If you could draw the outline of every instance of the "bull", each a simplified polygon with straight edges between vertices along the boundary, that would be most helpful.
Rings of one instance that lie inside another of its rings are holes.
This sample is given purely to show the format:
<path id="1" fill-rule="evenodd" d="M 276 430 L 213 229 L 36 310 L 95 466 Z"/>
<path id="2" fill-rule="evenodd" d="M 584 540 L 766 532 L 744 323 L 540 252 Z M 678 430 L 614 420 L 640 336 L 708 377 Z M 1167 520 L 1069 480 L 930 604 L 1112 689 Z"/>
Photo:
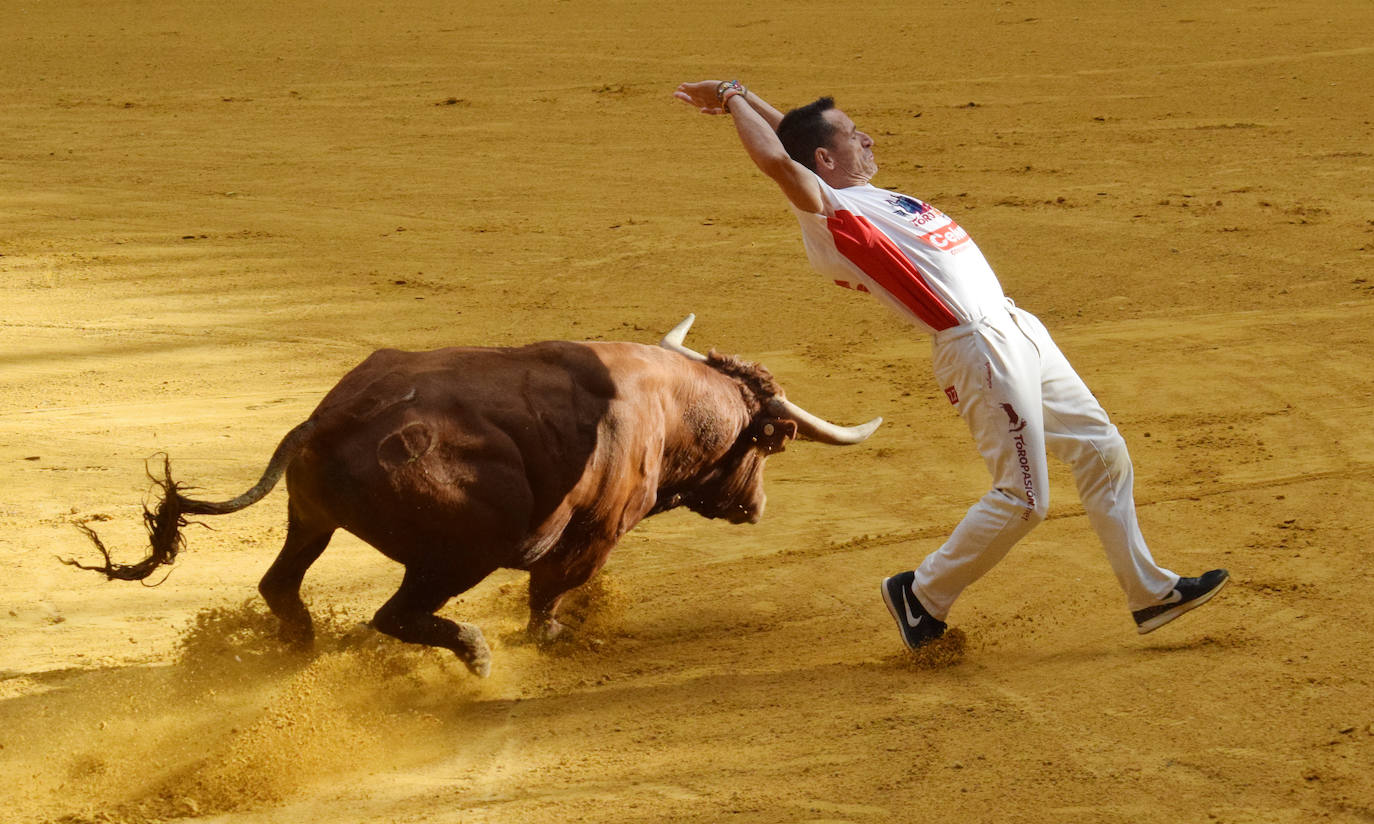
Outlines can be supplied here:
<path id="1" fill-rule="evenodd" d="M 851 427 L 836 426 L 791 403 L 766 368 L 714 352 L 703 356 L 682 343 L 695 317 L 690 315 L 655 346 L 621 342 L 543 342 L 516 348 L 448 348 L 425 352 L 379 349 L 341 379 L 305 421 L 285 434 L 256 485 L 234 499 L 213 503 L 184 496 L 165 457 L 156 510 L 144 509 L 151 553 L 138 564 L 115 564 L 96 532 L 80 525 L 104 557 L 103 565 L 68 564 L 101 572 L 109 579 L 143 580 L 183 549 L 186 517 L 237 513 L 265 497 L 285 474 L 288 493 L 286 542 L 258 585 L 286 643 L 307 648 L 314 639 L 312 618 L 299 593 L 304 576 L 338 529 L 346 530 L 405 567 L 402 584 L 372 620 L 375 629 L 406 642 L 450 649 L 479 677 L 490 673 L 490 651 L 478 626 L 437 617 L 436 610 L 501 567 L 529 571 L 527 633 L 536 643 L 549 643 L 564 631 L 556 616 L 561 598 L 599 570 L 620 538 L 645 517 L 682 506 L 709 518 L 755 524 L 764 512 L 763 470 L 766 459 L 795 437 L 835 445 L 857 444 L 870 436 L 882 419 Z"/>

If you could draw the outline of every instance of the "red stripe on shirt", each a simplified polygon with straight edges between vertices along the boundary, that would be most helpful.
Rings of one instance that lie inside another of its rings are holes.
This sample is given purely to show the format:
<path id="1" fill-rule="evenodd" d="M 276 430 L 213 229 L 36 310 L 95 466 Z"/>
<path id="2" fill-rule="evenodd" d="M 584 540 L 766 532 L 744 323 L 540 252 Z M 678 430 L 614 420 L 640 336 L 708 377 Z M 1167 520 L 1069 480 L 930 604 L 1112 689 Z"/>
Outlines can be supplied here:
<path id="1" fill-rule="evenodd" d="M 863 217 L 844 210 L 837 210 L 834 216 L 827 219 L 827 225 L 838 251 L 906 307 L 923 322 L 937 331 L 957 326 L 959 322 L 952 310 L 931 288 L 919 270 L 890 239 Z"/>

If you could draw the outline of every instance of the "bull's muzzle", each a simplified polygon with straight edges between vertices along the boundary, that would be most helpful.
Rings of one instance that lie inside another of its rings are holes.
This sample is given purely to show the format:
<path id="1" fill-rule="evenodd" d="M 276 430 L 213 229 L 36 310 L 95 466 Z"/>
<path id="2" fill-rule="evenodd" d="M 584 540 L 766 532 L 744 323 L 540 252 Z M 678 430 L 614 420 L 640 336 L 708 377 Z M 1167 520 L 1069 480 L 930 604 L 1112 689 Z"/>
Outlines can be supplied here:
<path id="1" fill-rule="evenodd" d="M 725 516 L 726 520 L 733 524 L 757 524 L 762 518 L 764 510 L 764 501 L 761 500 L 757 506 L 751 507 L 740 506 L 732 510 Z"/>

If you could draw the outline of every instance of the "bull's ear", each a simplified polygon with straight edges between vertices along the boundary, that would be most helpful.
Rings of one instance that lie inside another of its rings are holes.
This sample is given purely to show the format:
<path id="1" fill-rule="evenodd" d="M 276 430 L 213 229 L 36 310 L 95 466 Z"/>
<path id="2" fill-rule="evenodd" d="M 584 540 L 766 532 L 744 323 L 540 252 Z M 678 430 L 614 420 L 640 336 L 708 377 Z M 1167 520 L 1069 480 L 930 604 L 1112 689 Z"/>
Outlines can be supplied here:
<path id="1" fill-rule="evenodd" d="M 795 438 L 797 431 L 797 425 L 794 421 L 783 418 L 765 418 L 756 425 L 754 440 L 756 444 L 761 450 L 770 455 L 784 450 L 787 441 Z"/>

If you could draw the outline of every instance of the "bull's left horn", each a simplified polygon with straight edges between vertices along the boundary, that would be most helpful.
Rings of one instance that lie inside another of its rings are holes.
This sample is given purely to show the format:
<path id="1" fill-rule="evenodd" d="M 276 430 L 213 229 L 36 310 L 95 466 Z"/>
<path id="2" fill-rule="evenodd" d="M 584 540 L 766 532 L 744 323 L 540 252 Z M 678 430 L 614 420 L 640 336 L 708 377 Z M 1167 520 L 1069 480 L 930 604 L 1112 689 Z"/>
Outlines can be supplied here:
<path id="1" fill-rule="evenodd" d="M 690 314 L 661 339 L 659 346 L 681 354 L 695 361 L 702 362 L 708 362 L 708 357 L 686 347 L 683 343 L 686 334 L 695 320 L 695 314 Z"/>
<path id="2" fill-rule="evenodd" d="M 832 445 L 853 445 L 865 440 L 882 424 L 882 417 L 877 417 L 863 424 L 847 427 L 837 425 L 816 416 L 787 400 L 775 397 L 768 401 L 768 409 L 772 414 L 792 420 L 798 424 L 798 437 Z"/>

